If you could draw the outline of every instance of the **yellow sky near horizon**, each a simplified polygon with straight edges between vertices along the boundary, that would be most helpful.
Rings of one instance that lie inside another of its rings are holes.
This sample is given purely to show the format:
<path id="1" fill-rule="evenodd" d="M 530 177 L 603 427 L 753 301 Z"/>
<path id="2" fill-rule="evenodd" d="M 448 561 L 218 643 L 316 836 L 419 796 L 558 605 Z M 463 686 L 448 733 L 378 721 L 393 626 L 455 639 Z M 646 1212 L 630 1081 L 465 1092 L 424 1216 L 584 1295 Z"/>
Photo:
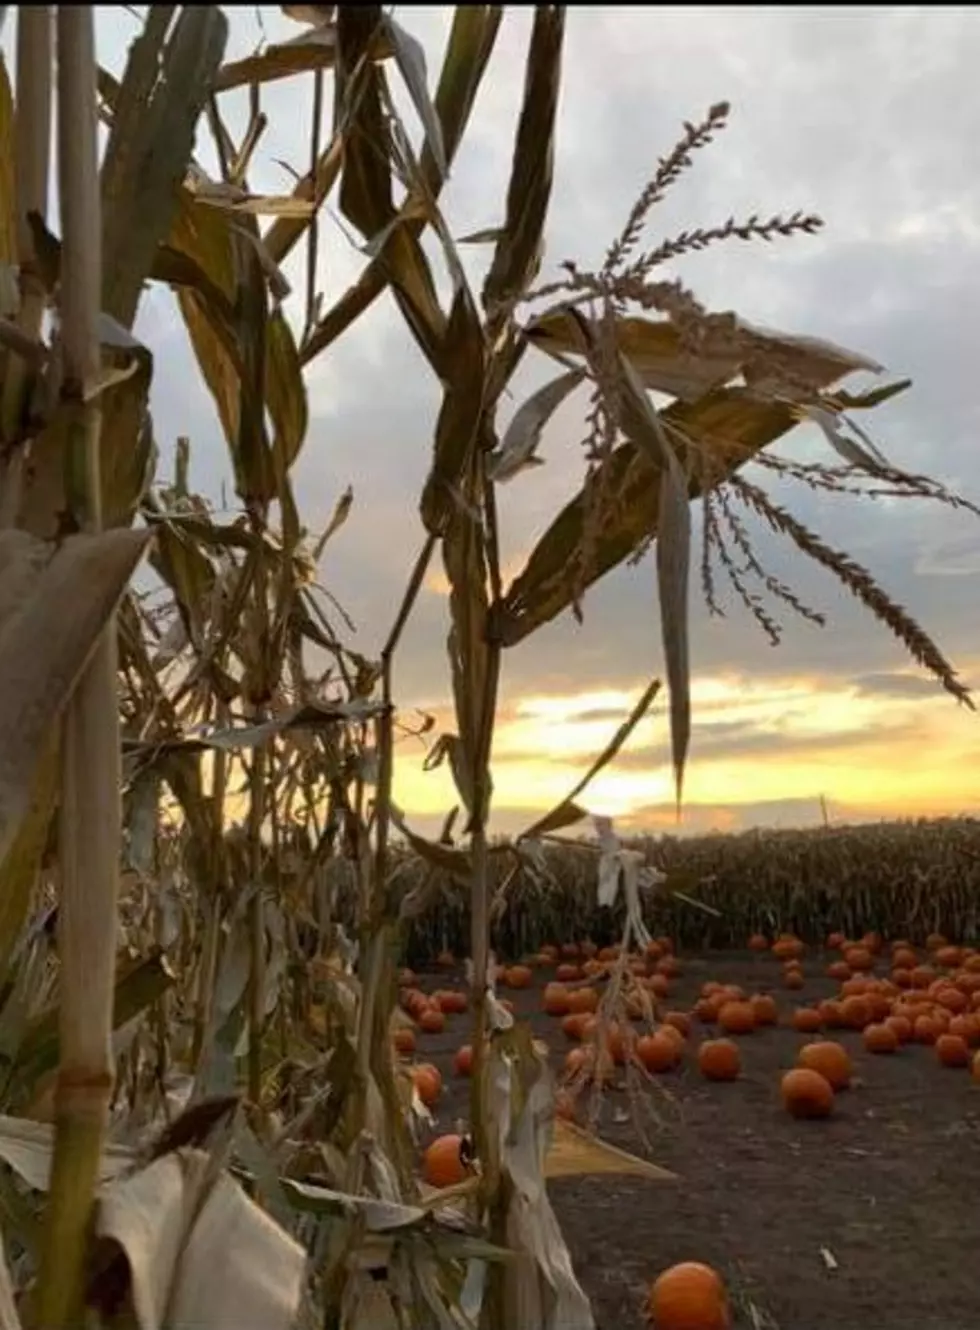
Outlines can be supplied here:
<path id="1" fill-rule="evenodd" d="M 735 675 L 695 679 L 692 688 L 693 729 L 691 754 L 685 779 L 683 831 L 733 830 L 774 821 L 792 825 L 820 822 L 822 794 L 835 820 L 954 815 L 976 811 L 980 800 L 980 719 L 942 692 L 911 697 L 869 693 L 842 682 L 803 678 L 753 680 Z M 629 713 L 644 686 L 522 697 L 501 709 L 493 755 L 495 829 L 512 834 L 562 800 Z M 614 763 L 597 777 L 580 801 L 589 811 L 614 816 L 625 830 L 676 830 L 665 693 L 661 693 Z M 431 827 L 457 802 L 448 765 L 424 773 L 421 743 L 409 739 L 398 744 L 394 798 L 412 825 Z M 436 719 L 436 732 L 454 727 L 450 708 L 426 707 Z"/>

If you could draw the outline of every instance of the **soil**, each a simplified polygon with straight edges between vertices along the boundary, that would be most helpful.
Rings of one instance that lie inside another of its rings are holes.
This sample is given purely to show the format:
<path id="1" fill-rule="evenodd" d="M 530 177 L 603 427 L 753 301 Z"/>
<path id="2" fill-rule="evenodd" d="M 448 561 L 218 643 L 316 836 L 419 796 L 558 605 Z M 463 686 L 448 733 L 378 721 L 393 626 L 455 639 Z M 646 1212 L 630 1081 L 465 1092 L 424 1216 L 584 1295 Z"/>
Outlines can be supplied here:
<path id="1" fill-rule="evenodd" d="M 706 1083 L 690 1058 L 642 1092 L 639 1118 L 623 1089 L 606 1092 L 597 1129 L 604 1139 L 677 1173 L 675 1184 L 611 1177 L 555 1180 L 549 1187 L 552 1202 L 600 1330 L 640 1330 L 645 1289 L 658 1272 L 677 1261 L 699 1260 L 718 1268 L 728 1283 L 735 1327 L 765 1330 L 974 1330 L 980 1318 L 980 1090 L 966 1071 L 941 1068 L 931 1047 L 909 1045 L 890 1057 L 865 1052 L 859 1035 L 837 1030 L 827 1035 L 849 1046 L 856 1070 L 852 1087 L 838 1095 L 831 1120 L 795 1121 L 780 1107 L 779 1079 L 807 1038 L 782 1024 L 741 1039 L 743 1074 L 734 1084 Z M 724 953 L 681 958 L 685 973 L 673 982 L 669 1006 L 688 1010 L 708 978 L 776 994 L 782 1018 L 798 1006 L 837 992 L 834 981 L 809 977 L 803 992 L 780 992 L 776 963 L 766 956 Z M 468 1082 L 452 1075 L 452 1052 L 467 1039 L 468 1016 L 454 1016 L 443 1035 L 420 1037 L 418 1055 L 439 1065 L 446 1087 L 437 1111 L 439 1131 L 451 1130 L 468 1112 Z M 539 987 L 505 994 L 551 1048 L 556 1072 L 569 1046 L 558 1021 L 542 1013 Z M 462 986 L 461 976 L 443 973 L 420 980 L 424 988 Z M 694 1025 L 690 1043 L 716 1033 Z M 806 966 L 822 975 L 825 960 Z"/>

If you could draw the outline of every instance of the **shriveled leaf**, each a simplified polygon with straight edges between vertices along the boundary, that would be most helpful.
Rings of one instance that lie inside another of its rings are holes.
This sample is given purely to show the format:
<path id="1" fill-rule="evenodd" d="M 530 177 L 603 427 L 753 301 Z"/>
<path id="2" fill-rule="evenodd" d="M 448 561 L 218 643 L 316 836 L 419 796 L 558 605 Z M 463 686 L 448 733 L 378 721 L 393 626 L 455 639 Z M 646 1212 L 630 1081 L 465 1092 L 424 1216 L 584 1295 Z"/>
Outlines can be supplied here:
<path id="1" fill-rule="evenodd" d="M 429 841 L 413 832 L 407 827 L 399 811 L 392 807 L 392 823 L 405 838 L 412 850 L 425 862 L 448 873 L 461 881 L 468 881 L 472 870 L 471 860 L 468 853 L 438 842 Z"/>
<path id="2" fill-rule="evenodd" d="M 4 57 L 0 51 L 0 270 L 11 269 L 18 261 L 16 210 L 16 197 L 14 177 L 16 158 L 14 105 L 11 87 Z M 0 314 L 10 314 L 12 310 L 0 308 Z"/>
<path id="3" fill-rule="evenodd" d="M 441 124 L 447 170 L 451 167 L 470 116 L 478 89 L 494 46 L 502 14 L 502 6 L 460 5 L 454 7 L 454 16 L 435 98 L 435 107 Z M 329 345 L 367 309 L 387 286 L 393 274 L 403 270 L 415 275 L 416 281 L 424 280 L 424 271 L 420 266 L 417 240 L 425 225 L 423 219 L 416 219 L 393 233 L 389 243 L 322 319 L 302 349 L 301 356 L 304 364 Z M 430 151 L 422 150 L 421 168 L 429 193 L 437 201 L 442 179 Z M 408 240 L 416 242 L 412 248 L 405 248 Z"/>
<path id="4" fill-rule="evenodd" d="M 544 1163 L 544 1175 L 549 1181 L 558 1178 L 608 1175 L 633 1176 L 657 1182 L 674 1182 L 679 1180 L 674 1173 L 605 1142 L 576 1124 L 556 1117 L 551 1141 Z"/>
<path id="5" fill-rule="evenodd" d="M 536 5 L 525 74 L 525 85 L 507 197 L 506 218 L 483 289 L 482 300 L 486 309 L 523 294 L 538 271 L 542 254 L 543 230 L 552 188 L 555 130 L 561 74 L 565 11 L 564 6 Z"/>
<path id="6" fill-rule="evenodd" d="M 349 485 L 338 500 L 333 513 L 326 527 L 316 543 L 312 552 L 312 556 L 314 563 L 318 562 L 326 545 L 333 535 L 345 524 L 353 504 L 353 490 Z"/>
<path id="7" fill-rule="evenodd" d="M 624 430 L 645 449 L 654 467 L 660 468 L 659 505 L 657 525 L 656 558 L 662 636 L 670 696 L 670 728 L 677 804 L 680 811 L 684 770 L 690 738 L 691 717 L 689 643 L 689 588 L 691 528 L 688 478 L 680 464 L 660 418 L 628 358 L 620 353 L 619 360 L 623 388 Z"/>
<path id="8" fill-rule="evenodd" d="M 498 484 L 508 481 L 529 466 L 542 464 L 535 454 L 544 428 L 554 413 L 584 377 L 582 371 L 572 370 L 551 381 L 538 390 L 519 408 L 507 429 L 500 447 L 490 458 L 488 473 Z"/>
<path id="9" fill-rule="evenodd" d="M 150 539 L 150 532 L 114 531 L 73 536 L 63 541 L 53 553 L 24 532 L 8 529 L 0 533 L 0 578 L 14 577 L 18 591 L 13 595 L 4 587 L 0 634 L 0 745 L 4 754 L 3 776 L 0 780 L 0 864 L 14 846 L 36 790 L 37 773 L 50 735 Z"/>
<path id="10" fill-rule="evenodd" d="M 115 1180 L 99 1198 L 95 1227 L 99 1237 L 117 1244 L 127 1259 L 133 1305 L 140 1330 L 156 1330 L 164 1325 L 191 1325 L 206 1330 L 287 1330 L 293 1324 L 300 1301 L 306 1257 L 304 1249 L 259 1208 L 226 1173 L 221 1173 L 205 1192 L 210 1160 L 199 1152 L 191 1152 L 182 1158 L 169 1153 L 134 1175 Z"/>
<path id="11" fill-rule="evenodd" d="M 231 751 L 259 746 L 294 729 L 314 730 L 336 726 L 355 720 L 368 720 L 383 713 L 385 704 L 356 699 L 350 702 L 304 704 L 260 724 L 213 729 L 184 737 L 147 742 L 124 742 L 124 750 L 131 754 L 144 753 L 149 756 L 181 751 L 201 751 L 209 749 Z"/>
<path id="12" fill-rule="evenodd" d="M 343 137 L 339 133 L 334 135 L 328 147 L 319 157 L 315 171 L 307 172 L 297 183 L 293 191 L 293 198 L 315 205 L 327 197 L 338 178 L 343 161 Z M 276 218 L 263 237 L 264 247 L 275 263 L 281 263 L 290 252 L 308 228 L 309 218 L 280 217 Z"/>
<path id="13" fill-rule="evenodd" d="M 448 380 L 437 424 L 432 467 L 424 488 L 421 503 L 421 515 L 427 531 L 436 536 L 444 534 L 450 522 L 460 510 L 453 496 L 459 489 L 475 446 L 483 412 L 485 389 L 485 351 L 482 327 L 468 289 L 464 286 L 457 291 L 453 304 L 446 339 L 453 352 L 449 368 Z"/>
<path id="14" fill-rule="evenodd" d="M 851 393 L 840 388 L 832 394 L 828 394 L 828 401 L 839 409 L 868 409 L 880 405 L 907 390 L 912 384 L 912 380 L 907 378 L 861 393 Z"/>
<path id="15" fill-rule="evenodd" d="M 42 1193 L 48 1190 L 54 1143 L 54 1133 L 51 1124 L 33 1122 L 18 1118 L 2 1115 L 0 1119 L 0 1157 L 31 1189 Z M 136 1156 L 130 1148 L 107 1143 L 104 1148 L 100 1168 L 100 1180 L 105 1184 L 133 1165 Z"/>
<path id="16" fill-rule="evenodd" d="M 817 425 L 833 449 L 846 462 L 871 475 L 880 474 L 883 460 L 880 455 L 864 446 L 860 439 L 846 435 L 841 427 L 842 421 L 837 414 L 826 409 L 810 405 L 799 409 L 801 419 L 810 421 Z"/>
<path id="17" fill-rule="evenodd" d="M 880 371 L 881 367 L 868 358 L 825 341 L 758 329 L 730 313 L 708 315 L 701 333 L 697 354 L 685 348 L 677 328 L 669 319 L 654 320 L 635 315 L 616 319 L 616 338 L 619 351 L 631 362 L 645 387 L 692 403 L 743 374 L 750 387 L 764 388 L 772 373 L 789 372 L 795 381 L 804 382 L 816 389 L 824 388 L 846 374 L 859 370 Z M 564 306 L 533 319 L 525 329 L 525 336 L 539 349 L 556 358 L 588 354 L 587 337 L 574 309 Z"/>
<path id="18" fill-rule="evenodd" d="M 586 773 L 561 803 L 521 834 L 520 839 L 532 839 L 575 823 L 588 814 L 575 802 L 598 774 L 615 758 L 629 737 L 646 714 L 660 689 L 660 679 L 653 679 L 642 694 L 626 719 L 618 728 L 610 741 L 590 766 Z"/>
<path id="19" fill-rule="evenodd" d="M 472 232 L 456 239 L 457 245 L 464 244 L 477 244 L 498 243 L 503 233 L 504 227 L 491 227 Z"/>
<path id="20" fill-rule="evenodd" d="M 429 93 L 427 71 L 424 49 L 418 41 L 395 21 L 390 14 L 384 14 L 382 20 L 382 30 L 394 53 L 394 58 L 425 131 L 427 147 L 439 173 L 440 179 L 444 179 L 447 173 L 446 156 L 440 120 Z"/>
<path id="21" fill-rule="evenodd" d="M 554 520 L 532 551 L 525 567 L 505 593 L 496 625 L 505 646 L 515 645 L 541 624 L 549 621 L 571 605 L 576 589 L 573 574 L 575 556 L 581 545 L 587 513 L 597 508 L 599 485 L 591 478 Z M 742 388 L 720 389 L 690 404 L 676 402 L 659 414 L 671 437 L 685 437 L 710 453 L 713 473 L 719 482 L 798 423 L 789 405 L 761 401 Z M 615 505 L 599 523 L 594 560 L 586 572 L 586 588 L 626 559 L 658 529 L 660 472 L 640 446 L 632 440 L 615 448 L 608 462 L 607 492 L 617 495 Z M 689 489 L 693 499 L 701 490 L 697 471 Z"/>
<path id="22" fill-rule="evenodd" d="M 113 259 L 104 265 L 103 308 L 126 327 L 131 327 L 144 285 L 152 267 L 158 243 L 167 235 L 176 206 L 176 192 L 192 156 L 198 119 L 211 92 L 227 39 L 228 21 L 218 6 L 181 7 L 174 24 L 165 6 L 150 10 L 143 32 L 133 43 L 115 103 L 111 129 L 102 164 L 103 252 Z"/>
<path id="23" fill-rule="evenodd" d="M 11 957 L 20 940 L 32 905 L 42 858 L 46 847 L 59 786 L 59 749 L 56 737 L 49 740 L 47 751 L 42 754 L 36 773 L 29 806 L 5 859 L 0 864 L 0 976 L 7 976 Z"/>
<path id="24" fill-rule="evenodd" d="M 246 85 L 267 83 L 309 71 L 332 68 L 335 64 L 337 41 L 335 27 L 329 23 L 316 26 L 288 41 L 267 46 L 259 53 L 222 65 L 215 78 L 215 91 L 220 93 Z"/>

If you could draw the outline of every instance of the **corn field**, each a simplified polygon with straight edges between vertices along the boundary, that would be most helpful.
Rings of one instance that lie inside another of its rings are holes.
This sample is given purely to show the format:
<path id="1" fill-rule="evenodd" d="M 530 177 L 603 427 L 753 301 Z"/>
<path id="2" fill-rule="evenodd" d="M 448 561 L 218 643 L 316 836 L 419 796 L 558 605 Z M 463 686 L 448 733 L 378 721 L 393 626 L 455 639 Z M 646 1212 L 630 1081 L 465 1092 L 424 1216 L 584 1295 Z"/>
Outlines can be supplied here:
<path id="1" fill-rule="evenodd" d="M 651 240 L 655 204 L 725 128 L 730 108 L 719 101 L 659 161 L 596 273 L 543 253 L 563 81 L 564 7 L 533 7 L 507 193 L 475 274 L 440 203 L 482 83 L 493 78 L 503 6 L 456 6 L 441 62 L 430 78 L 422 45 L 381 6 L 283 6 L 293 34 L 228 61 L 229 15 L 216 6 L 148 7 L 118 78 L 101 64 L 91 6 L 3 8 L 14 57 L 0 64 L 0 1198 L 0 1323 L 5 1330 L 110 1325 L 282 1328 L 415 1326 L 587 1330 L 594 1324 L 541 1180 L 556 1131 L 546 1058 L 494 995 L 492 952 L 517 955 L 569 933 L 621 934 L 648 919 L 691 945 L 739 943 L 753 927 L 974 933 L 972 823 L 625 845 L 601 822 L 597 844 L 559 843 L 586 815 L 588 789 L 665 686 L 679 803 L 690 732 L 689 612 L 693 504 L 703 508 L 702 594 L 746 556 L 756 517 L 827 569 L 962 703 L 970 696 L 937 645 L 847 552 L 832 549 L 762 488 L 767 469 L 834 493 L 874 489 L 963 506 L 938 483 L 894 468 L 851 417 L 907 389 L 905 381 L 849 393 L 840 382 L 877 362 L 814 337 L 762 332 L 729 311 L 712 312 L 664 269 L 675 256 L 728 240 L 806 239 L 822 221 L 800 212 Z M 318 537 L 306 530 L 291 477 L 309 436 L 308 372 L 386 292 L 442 392 L 418 512 L 418 547 L 394 623 L 370 626 L 376 653 L 355 650 L 317 566 L 333 534 L 363 506 L 339 483 L 334 517 Z M 569 796 L 508 845 L 493 840 L 492 738 L 505 653 L 581 601 L 609 570 L 651 551 L 661 610 L 663 670 Z M 418 1178 L 413 1137 L 422 1112 L 410 1070 L 391 1051 L 399 965 L 448 946 L 471 961 L 473 1169 L 462 1187 L 436 1195 Z M 438 559 L 450 586 L 446 681 L 455 729 L 430 738 L 427 761 L 451 766 L 458 802 L 439 841 L 420 836 L 391 799 L 396 725 L 412 701 L 394 696 L 393 668 L 422 583 Z M 133 331 L 147 286 L 168 288 L 217 416 L 238 505 L 231 519 L 189 486 L 190 438 L 163 474 L 154 440 L 149 388 L 168 371 Z M 586 422 L 579 491 L 551 521 L 509 585 L 498 517 L 558 405 L 576 395 Z M 259 194 L 248 185 L 266 128 L 265 85 L 285 78 L 312 86 L 310 138 L 288 195 Z M 318 288 L 328 206 L 364 243 L 361 275 L 329 306 Z M 802 473 L 770 448 L 804 420 L 822 429 L 832 461 Z M 526 356 L 554 375 L 512 410 L 508 386 Z M 565 1142 L 564 1172 L 591 1171 L 601 1142 Z M 783 605 L 814 616 L 756 563 L 757 575 Z M 303 256 L 308 280 L 294 292 L 281 265 Z M 230 132 L 227 105 L 248 103 L 244 134 Z M 400 85 L 416 117 L 407 125 L 391 96 Z M 746 600 L 765 629 L 772 624 L 755 594 Z"/>

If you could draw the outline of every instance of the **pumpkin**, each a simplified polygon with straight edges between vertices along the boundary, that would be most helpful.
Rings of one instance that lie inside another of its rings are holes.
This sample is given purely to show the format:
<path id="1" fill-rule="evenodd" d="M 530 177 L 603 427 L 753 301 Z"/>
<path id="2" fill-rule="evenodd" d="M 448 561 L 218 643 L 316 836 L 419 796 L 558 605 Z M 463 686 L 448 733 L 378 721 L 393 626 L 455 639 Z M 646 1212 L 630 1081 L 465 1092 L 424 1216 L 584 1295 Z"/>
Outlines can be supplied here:
<path id="1" fill-rule="evenodd" d="M 936 951 L 948 945 L 946 937 L 940 933 L 936 932 L 932 932 L 927 936 L 925 944 L 927 950 L 932 951 Z"/>
<path id="2" fill-rule="evenodd" d="M 574 1013 L 584 1013 L 588 1014 L 597 1011 L 599 999 L 597 991 L 591 987 L 583 987 L 570 991 L 569 996 L 569 1012 Z"/>
<path id="3" fill-rule="evenodd" d="M 847 948 L 843 953 L 844 960 L 851 969 L 857 971 L 868 971 L 873 969 L 874 961 L 871 953 L 866 947 L 856 945 Z"/>
<path id="4" fill-rule="evenodd" d="M 766 952 L 769 948 L 769 943 L 766 937 L 760 933 L 755 933 L 748 940 L 748 949 L 755 952 Z"/>
<path id="5" fill-rule="evenodd" d="M 715 997 L 702 997 L 696 1003 L 693 1009 L 694 1016 L 701 1022 L 705 1024 L 712 1024 L 717 1021 L 722 1001 Z"/>
<path id="6" fill-rule="evenodd" d="M 941 1065 L 948 1067 L 965 1067 L 970 1065 L 970 1056 L 969 1047 L 965 1039 L 961 1036 L 944 1032 L 937 1039 L 935 1045 L 937 1057 Z"/>
<path id="7" fill-rule="evenodd" d="M 977 1044 L 980 1033 L 975 1016 L 971 1014 L 959 1014 L 952 1017 L 950 1021 L 948 1033 L 964 1038 L 968 1045 Z"/>
<path id="8" fill-rule="evenodd" d="M 649 990 L 659 998 L 663 999 L 669 995 L 670 987 L 668 977 L 661 973 L 655 973 L 647 979 L 646 984 Z"/>
<path id="9" fill-rule="evenodd" d="M 562 957 L 570 960 L 577 959 L 580 954 L 580 949 L 577 943 L 564 943 L 559 950 Z"/>
<path id="10" fill-rule="evenodd" d="M 673 955 L 669 954 L 664 956 L 655 963 L 655 973 L 663 976 L 669 979 L 677 977 L 682 973 L 682 968 L 680 963 Z"/>
<path id="11" fill-rule="evenodd" d="M 670 1070 L 677 1062 L 678 1054 L 676 1044 L 662 1032 L 643 1036 L 636 1042 L 635 1057 L 648 1072 L 658 1073 Z"/>
<path id="12" fill-rule="evenodd" d="M 533 981 L 533 972 L 529 966 L 522 964 L 518 964 L 509 967 L 504 971 L 503 978 L 508 987 L 516 989 L 523 989 L 529 987 Z"/>
<path id="13" fill-rule="evenodd" d="M 659 960 L 664 953 L 663 949 L 655 939 L 650 939 L 646 944 L 644 951 L 644 955 L 649 959 L 653 961 Z"/>
<path id="14" fill-rule="evenodd" d="M 582 971 L 579 965 L 566 962 L 559 965 L 556 970 L 555 977 L 558 982 L 563 983 L 576 982 L 582 978 Z"/>
<path id="15" fill-rule="evenodd" d="M 818 1041 L 803 1046 L 799 1051 L 798 1062 L 801 1068 L 816 1071 L 827 1080 L 833 1090 L 837 1091 L 845 1088 L 849 1085 L 853 1069 L 850 1057 L 846 1049 L 840 1044 L 834 1041 Z"/>
<path id="16" fill-rule="evenodd" d="M 706 1079 L 714 1081 L 731 1081 L 737 1079 L 740 1072 L 740 1052 L 738 1047 L 733 1041 L 725 1039 L 703 1041 L 698 1050 L 698 1060 L 699 1070 Z"/>
<path id="17" fill-rule="evenodd" d="M 791 1018 L 791 1023 L 794 1030 L 801 1033 L 817 1033 L 821 1029 L 822 1023 L 820 1012 L 812 1008 L 799 1008 L 795 1010 Z"/>
<path id="18" fill-rule="evenodd" d="M 568 990 L 560 983 L 549 983 L 544 988 L 542 1000 L 543 1006 L 546 1013 L 553 1016 L 564 1016 L 570 1013 L 570 996 Z"/>
<path id="19" fill-rule="evenodd" d="M 576 1103 L 575 1096 L 567 1089 L 561 1088 L 556 1091 L 554 1099 L 554 1112 L 556 1117 L 568 1121 L 574 1121 L 576 1116 Z"/>
<path id="20" fill-rule="evenodd" d="M 613 963 L 617 961 L 619 957 L 621 949 L 618 945 L 600 948 L 596 958 L 601 962 L 606 963 Z"/>
<path id="21" fill-rule="evenodd" d="M 826 973 L 828 977 L 837 981 L 847 981 L 851 976 L 851 967 L 844 961 L 840 960 L 831 963 L 827 968 Z"/>
<path id="22" fill-rule="evenodd" d="M 419 1027 L 423 1032 L 432 1034 L 444 1032 L 446 1024 L 445 1015 L 437 1005 L 428 1005 L 419 1015 L 417 1019 Z"/>
<path id="23" fill-rule="evenodd" d="M 777 1024 L 778 1018 L 778 1009 L 774 998 L 767 994 L 757 994 L 750 998 L 750 1004 L 753 1011 L 756 1026 Z"/>
<path id="24" fill-rule="evenodd" d="M 917 957 L 915 951 L 909 947 L 905 946 L 896 946 L 892 952 L 892 965 L 893 969 L 902 968 L 910 970 L 916 967 L 917 961 Z"/>
<path id="25" fill-rule="evenodd" d="M 863 1030 L 871 1021 L 871 1012 L 870 1005 L 864 995 L 846 997 L 842 1004 L 842 1013 L 845 1024 L 849 1027 L 856 1030 Z"/>
<path id="26" fill-rule="evenodd" d="M 731 1320 L 727 1296 L 723 1280 L 713 1268 L 698 1262 L 685 1262 L 671 1267 L 660 1274 L 649 1290 L 646 1309 L 647 1319 L 655 1330 L 730 1330 Z"/>
<path id="27" fill-rule="evenodd" d="M 912 1038 L 913 1032 L 913 1022 L 906 1016 L 900 1013 L 894 1013 L 883 1022 L 893 1030 L 900 1044 L 908 1043 Z"/>
<path id="28" fill-rule="evenodd" d="M 438 1138 L 432 1142 L 423 1154 L 422 1169 L 423 1181 L 430 1186 L 442 1189 L 456 1185 L 464 1181 L 467 1175 L 466 1159 L 468 1154 L 468 1147 L 463 1137 L 457 1134 L 448 1134 Z"/>
<path id="29" fill-rule="evenodd" d="M 444 969 L 452 969 L 456 963 L 455 958 L 452 952 L 448 950 L 443 950 L 438 955 L 436 959 L 437 966 Z"/>
<path id="30" fill-rule="evenodd" d="M 415 1089 L 420 1099 L 425 1106 L 431 1108 L 437 1103 L 442 1091 L 442 1078 L 438 1069 L 432 1063 L 421 1063 L 413 1067 L 411 1073 Z"/>
<path id="31" fill-rule="evenodd" d="M 667 1011 L 663 1018 L 663 1024 L 674 1028 L 680 1032 L 680 1034 L 686 1038 L 690 1033 L 691 1025 L 691 1021 L 690 1017 L 687 1013 L 679 1011 Z"/>
<path id="32" fill-rule="evenodd" d="M 664 954 L 671 954 L 675 951 L 675 946 L 672 939 L 664 935 L 660 935 L 654 939 Z"/>
<path id="33" fill-rule="evenodd" d="M 827 999 L 820 1003 L 818 1008 L 823 1023 L 826 1027 L 831 1029 L 843 1027 L 844 1023 L 842 1004 L 834 999 Z"/>
<path id="34" fill-rule="evenodd" d="M 980 1083 L 980 1051 L 973 1056 L 971 1064 L 971 1077 L 973 1081 Z"/>
<path id="35" fill-rule="evenodd" d="M 676 1026 L 667 1024 L 661 1024 L 657 1033 L 670 1040 L 674 1045 L 678 1059 L 682 1058 L 686 1048 L 686 1038 Z"/>
<path id="36" fill-rule="evenodd" d="M 791 1115 L 797 1118 L 808 1119 L 825 1118 L 833 1111 L 834 1090 L 830 1082 L 817 1070 L 807 1067 L 798 1067 L 785 1073 L 781 1081 L 781 1095 L 784 1106 Z"/>
<path id="37" fill-rule="evenodd" d="M 755 1029 L 755 1016 L 751 1005 L 744 1001 L 726 1001 L 721 1007 L 718 1014 L 718 1021 L 721 1027 L 726 1033 L 749 1034 Z"/>
<path id="38" fill-rule="evenodd" d="M 588 1012 L 572 1012 L 562 1020 L 562 1029 L 567 1038 L 580 1042 L 584 1036 L 585 1024 L 588 1019 Z"/>
<path id="39" fill-rule="evenodd" d="M 888 1023 L 871 1023 L 865 1027 L 863 1037 L 864 1046 L 869 1052 L 877 1054 L 886 1054 L 895 1052 L 900 1044 L 897 1032 Z"/>
<path id="40" fill-rule="evenodd" d="M 410 968 L 404 968 L 399 971 L 398 980 L 399 987 L 413 987 L 417 985 L 417 976 Z"/>
<path id="41" fill-rule="evenodd" d="M 927 989 L 932 982 L 936 977 L 935 971 L 931 966 L 925 965 L 918 965 L 911 972 L 911 983 L 913 988 L 922 989 Z"/>
<path id="42" fill-rule="evenodd" d="M 598 1083 L 609 1082 L 615 1077 L 612 1060 L 607 1051 L 603 1050 L 598 1055 L 595 1046 L 580 1046 L 570 1050 L 566 1056 L 565 1063 L 566 1074 L 570 1080 L 581 1075 L 590 1080 Z"/>
<path id="43" fill-rule="evenodd" d="M 432 995 L 432 1000 L 444 1014 L 464 1014 L 467 1007 L 467 999 L 465 993 L 455 990 L 440 990 Z"/>
<path id="44" fill-rule="evenodd" d="M 832 932 L 827 939 L 826 946 L 828 950 L 839 950 L 845 943 L 845 935 L 839 932 Z"/>
<path id="45" fill-rule="evenodd" d="M 913 1037 L 916 1042 L 927 1044 L 934 1044 L 943 1032 L 939 1022 L 931 1015 L 921 1014 L 915 1017 L 913 1024 Z"/>
<path id="46" fill-rule="evenodd" d="M 776 959 L 784 961 L 800 959 L 804 952 L 804 944 L 793 935 L 783 934 L 772 944 L 772 953 Z"/>
<path id="47" fill-rule="evenodd" d="M 453 1062 L 453 1069 L 456 1076 L 467 1077 L 472 1073 L 473 1056 L 473 1050 L 471 1045 L 467 1044 L 461 1046 L 454 1055 Z"/>
<path id="48" fill-rule="evenodd" d="M 904 967 L 894 968 L 891 978 L 894 984 L 900 988 L 907 989 L 912 987 L 912 969 Z"/>
<path id="49" fill-rule="evenodd" d="M 409 1026 L 400 1026 L 395 1031 L 393 1037 L 393 1046 L 399 1055 L 406 1056 L 415 1052 L 416 1042 L 414 1031 Z"/>
<path id="50" fill-rule="evenodd" d="M 959 1014 L 966 1010 L 969 1004 L 969 999 L 960 989 L 951 985 L 946 985 L 936 994 L 936 1002 L 953 1014 Z"/>
<path id="51" fill-rule="evenodd" d="M 782 976 L 782 980 L 784 987 L 790 990 L 799 990 L 804 987 L 805 981 L 802 971 L 797 967 L 789 965 L 784 968 Z"/>

